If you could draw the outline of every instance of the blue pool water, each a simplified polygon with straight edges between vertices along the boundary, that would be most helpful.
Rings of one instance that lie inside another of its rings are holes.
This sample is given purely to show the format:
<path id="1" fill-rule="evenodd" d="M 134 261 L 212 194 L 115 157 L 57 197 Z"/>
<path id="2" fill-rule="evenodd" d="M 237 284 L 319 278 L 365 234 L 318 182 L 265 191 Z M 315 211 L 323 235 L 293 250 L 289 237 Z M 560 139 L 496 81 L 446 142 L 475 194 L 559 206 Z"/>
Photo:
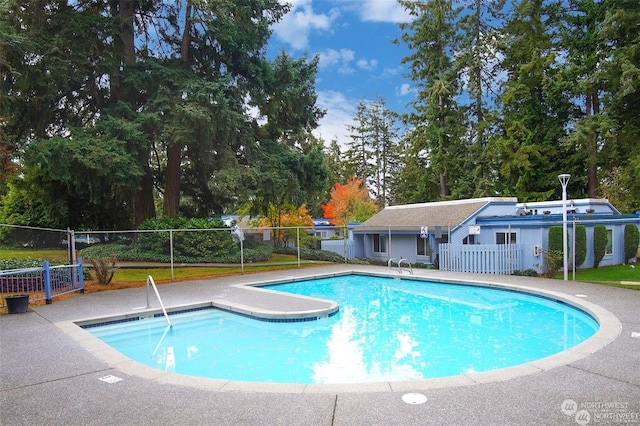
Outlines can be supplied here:
<path id="1" fill-rule="evenodd" d="M 517 292 L 479 287 L 357 275 L 349 275 L 269 286 L 271 289 L 338 301 L 340 309 L 336 315 L 314 321 L 298 322 L 266 322 L 214 309 L 199 310 L 170 316 L 174 327 L 168 328 L 163 317 L 89 328 L 90 332 L 128 357 L 146 365 L 182 374 L 241 381 L 291 383 L 345 383 L 414 380 L 486 371 L 521 364 L 561 352 L 591 337 L 598 329 L 597 321 L 583 312 L 560 302 Z"/>

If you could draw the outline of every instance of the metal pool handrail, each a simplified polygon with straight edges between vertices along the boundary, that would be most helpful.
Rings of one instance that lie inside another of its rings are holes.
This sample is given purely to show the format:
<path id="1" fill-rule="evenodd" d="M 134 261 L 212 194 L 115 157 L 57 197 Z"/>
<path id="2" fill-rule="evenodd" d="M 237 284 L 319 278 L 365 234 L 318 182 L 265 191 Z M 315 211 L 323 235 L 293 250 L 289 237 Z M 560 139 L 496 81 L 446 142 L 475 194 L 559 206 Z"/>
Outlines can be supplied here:
<path id="1" fill-rule="evenodd" d="M 161 307 L 164 315 L 167 322 L 168 326 L 172 326 L 166 310 L 163 303 L 158 291 L 155 283 L 152 277 L 149 274 L 148 278 L 147 276 L 146 285 L 147 308 L 151 307 L 150 306 L 149 297 L 149 283 L 151 283 Z"/>
<path id="2" fill-rule="evenodd" d="M 406 259 L 401 258 L 398 262 L 398 269 L 400 274 L 402 274 L 402 268 L 401 264 L 404 262 L 408 263 L 410 274 L 413 274 L 413 271 L 411 263 Z"/>

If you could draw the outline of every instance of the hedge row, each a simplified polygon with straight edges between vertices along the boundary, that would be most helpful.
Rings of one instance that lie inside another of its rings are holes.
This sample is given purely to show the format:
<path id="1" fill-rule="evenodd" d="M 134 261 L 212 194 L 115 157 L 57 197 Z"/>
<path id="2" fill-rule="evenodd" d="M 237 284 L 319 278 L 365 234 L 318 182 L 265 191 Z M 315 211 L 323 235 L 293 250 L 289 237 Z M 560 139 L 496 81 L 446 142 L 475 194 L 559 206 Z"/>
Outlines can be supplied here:
<path id="1" fill-rule="evenodd" d="M 14 258 L 12 259 L 0 259 L 0 270 L 23 269 L 34 268 L 38 268 L 42 267 L 44 260 L 42 259 L 34 259 L 30 258 L 26 259 L 20 258 Z M 64 265 L 67 263 L 56 261 L 49 261 L 50 266 Z"/>
<path id="2" fill-rule="evenodd" d="M 159 253 L 156 251 L 148 251 L 136 245 L 132 246 L 117 244 L 104 244 L 102 245 L 95 245 L 82 250 L 80 254 L 83 258 L 90 259 L 106 258 L 115 255 L 119 261 L 128 262 L 156 262 L 169 263 L 171 260 L 169 249 L 166 253 Z M 236 252 L 222 252 L 212 253 L 205 251 L 200 252 L 195 250 L 191 253 L 186 253 L 183 251 L 174 252 L 174 262 L 185 263 L 240 263 L 241 259 L 240 249 L 238 248 Z M 261 244 L 244 248 L 244 262 L 266 262 L 271 258 L 272 248 L 265 244 Z"/>
<path id="3" fill-rule="evenodd" d="M 334 252 L 323 250 L 314 250 L 306 248 L 300 247 L 300 258 L 305 260 L 326 261 L 340 263 L 344 263 L 344 257 Z M 298 248 L 284 247 L 278 247 L 273 249 L 275 253 L 284 254 L 295 255 L 297 256 L 298 252 Z"/>

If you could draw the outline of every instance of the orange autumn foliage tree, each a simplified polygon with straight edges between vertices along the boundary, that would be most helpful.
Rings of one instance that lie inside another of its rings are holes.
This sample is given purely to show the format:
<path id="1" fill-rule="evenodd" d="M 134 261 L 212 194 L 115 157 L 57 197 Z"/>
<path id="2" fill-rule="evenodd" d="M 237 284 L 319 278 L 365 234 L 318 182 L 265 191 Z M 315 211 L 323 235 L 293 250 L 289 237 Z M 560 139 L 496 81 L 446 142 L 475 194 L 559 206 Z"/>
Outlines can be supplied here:
<path id="1" fill-rule="evenodd" d="M 274 227 L 274 239 L 278 245 L 286 245 L 286 241 L 296 241 L 298 232 L 297 227 L 313 227 L 313 221 L 311 216 L 308 212 L 306 205 L 297 206 L 290 204 L 277 207 L 271 203 L 268 208 L 267 217 L 260 218 L 259 226 L 266 227 Z M 301 237 L 306 235 L 306 233 L 301 233 Z"/>
<path id="2" fill-rule="evenodd" d="M 328 203 L 322 205 L 324 215 L 332 224 L 340 226 L 345 225 L 350 222 L 362 222 L 374 215 L 377 211 L 377 207 L 375 203 L 371 198 L 368 191 L 363 184 L 362 179 L 351 177 L 347 183 L 343 185 L 339 183 L 335 184 L 331 191 L 331 198 Z"/>

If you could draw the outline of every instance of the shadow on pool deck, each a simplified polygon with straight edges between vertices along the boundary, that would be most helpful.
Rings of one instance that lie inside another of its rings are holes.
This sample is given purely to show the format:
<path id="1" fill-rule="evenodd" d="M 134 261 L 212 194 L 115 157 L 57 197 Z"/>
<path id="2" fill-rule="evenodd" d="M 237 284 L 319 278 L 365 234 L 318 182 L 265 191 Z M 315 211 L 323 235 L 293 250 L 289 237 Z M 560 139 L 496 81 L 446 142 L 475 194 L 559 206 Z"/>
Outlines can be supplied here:
<path id="1" fill-rule="evenodd" d="M 556 292 L 574 300 L 577 293 L 587 297 L 580 298 L 615 316 L 606 320 L 619 331 L 611 339 L 592 342 L 594 353 L 567 358 L 568 363 L 526 368 L 514 376 L 511 369 L 496 371 L 476 380 L 465 376 L 431 381 L 335 386 L 299 385 L 283 388 L 268 384 L 251 384 L 211 380 L 168 374 L 147 368 L 121 357 L 118 362 L 104 362 L 114 354 L 93 353 L 65 330 L 71 321 L 131 313 L 146 302 L 145 288 L 86 294 L 34 308 L 28 314 L 0 315 L 0 425 L 91 425 L 116 424 L 120 425 L 171 424 L 257 425 L 262 424 L 311 425 L 538 424 L 577 424 L 576 414 L 583 423 L 588 416 L 589 423 L 614 424 L 623 420 L 640 422 L 640 336 L 640 303 L 640 291 L 621 289 L 581 283 L 521 277 L 460 274 L 420 270 L 416 275 L 438 279 L 476 280 Z M 166 306 L 185 305 L 229 297 L 236 290 L 230 285 L 284 279 L 353 270 L 386 273 L 388 268 L 335 265 L 162 285 L 158 288 Z M 406 404 L 402 399 L 403 394 L 417 392 L 427 396 L 425 404 Z"/>

